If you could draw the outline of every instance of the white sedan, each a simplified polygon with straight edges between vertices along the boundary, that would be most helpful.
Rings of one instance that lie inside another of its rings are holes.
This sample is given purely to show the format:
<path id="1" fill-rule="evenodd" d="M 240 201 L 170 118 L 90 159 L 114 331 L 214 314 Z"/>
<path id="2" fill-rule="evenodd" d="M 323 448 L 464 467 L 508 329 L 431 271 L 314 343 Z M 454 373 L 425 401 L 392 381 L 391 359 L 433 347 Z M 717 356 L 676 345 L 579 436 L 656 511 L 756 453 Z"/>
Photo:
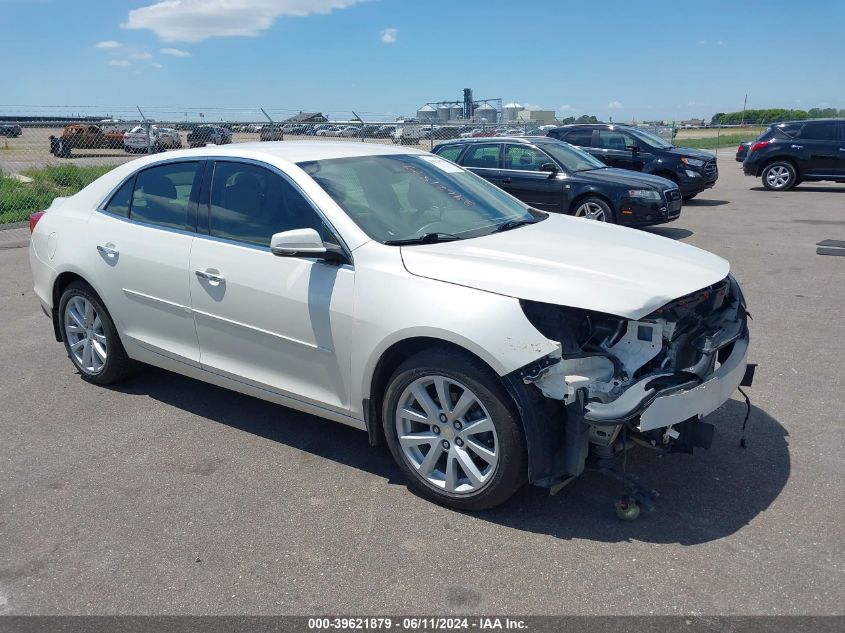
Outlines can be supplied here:
<path id="1" fill-rule="evenodd" d="M 385 440 L 412 487 L 437 502 L 463 509 L 484 509 L 505 501 L 527 481 L 550 488 L 624 453 L 637 440 L 665 452 L 688 450 L 708 442 L 713 427 L 700 419 L 726 401 L 745 376 L 748 339 L 744 299 L 726 261 L 698 248 L 630 229 L 533 210 L 474 174 L 439 157 L 414 149 L 346 142 L 285 142 L 209 147 L 141 158 L 114 169 L 72 197 L 56 199 L 47 212 L 33 215 L 30 256 L 35 292 L 81 378 L 105 386 L 128 377 L 143 362 L 366 430 L 373 445 Z"/>

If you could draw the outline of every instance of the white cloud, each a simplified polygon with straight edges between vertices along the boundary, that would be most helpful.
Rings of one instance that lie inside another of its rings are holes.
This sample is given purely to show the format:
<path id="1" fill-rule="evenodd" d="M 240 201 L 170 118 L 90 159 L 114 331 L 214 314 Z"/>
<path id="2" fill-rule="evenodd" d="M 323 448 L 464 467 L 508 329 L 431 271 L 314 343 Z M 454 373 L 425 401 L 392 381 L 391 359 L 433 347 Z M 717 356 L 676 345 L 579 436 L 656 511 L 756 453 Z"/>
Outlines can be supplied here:
<path id="1" fill-rule="evenodd" d="M 698 41 L 699 46 L 700 45 L 705 45 L 707 44 L 707 40 L 706 39 L 702 39 Z"/>
<path id="2" fill-rule="evenodd" d="M 398 34 L 398 30 L 395 28 L 387 28 L 379 32 L 380 39 L 383 43 L 387 44 L 391 44 L 396 43 Z"/>
<path id="3" fill-rule="evenodd" d="M 694 107 L 700 105 L 698 102 L 694 101 L 689 101 L 687 104 L 688 107 Z"/>
<path id="4" fill-rule="evenodd" d="M 558 111 L 565 112 L 572 111 L 576 109 L 571 105 L 569 104 L 564 104 L 564 105 L 559 106 Z"/>
<path id="5" fill-rule="evenodd" d="M 143 52 L 139 53 L 134 53 L 130 55 L 131 60 L 132 59 L 139 60 L 145 60 L 152 59 L 152 55 L 150 53 L 146 52 Z"/>
<path id="6" fill-rule="evenodd" d="M 121 43 L 113 40 L 107 40 L 105 41 L 101 41 L 95 44 L 95 48 L 102 49 L 115 49 L 121 47 Z"/>
<path id="7" fill-rule="evenodd" d="M 151 67 L 159 69 L 164 67 L 163 66 L 163 65 L 159 63 L 150 63 Z"/>
<path id="8" fill-rule="evenodd" d="M 159 50 L 161 54 L 170 56 L 179 57 L 187 57 L 192 56 L 190 52 L 179 49 L 173 48 L 163 48 Z"/>
<path id="9" fill-rule="evenodd" d="M 131 66 L 131 62 L 130 62 L 126 60 L 118 60 L 114 59 L 109 61 L 109 65 L 121 67 L 126 67 Z"/>
<path id="10" fill-rule="evenodd" d="M 717 40 L 716 43 L 717 46 L 722 46 L 724 44 L 723 40 Z"/>
<path id="11" fill-rule="evenodd" d="M 623 107 L 623 104 L 619 101 L 613 100 L 615 101 L 612 101 L 607 104 L 607 108 L 612 110 L 619 109 Z"/>
<path id="12" fill-rule="evenodd" d="M 164 42 L 199 42 L 211 37 L 254 36 L 271 27 L 275 20 L 281 16 L 304 16 L 317 13 L 324 14 L 356 4 L 363 0 L 162 0 L 146 6 L 131 10 L 121 28 L 130 29 L 150 29 Z"/>

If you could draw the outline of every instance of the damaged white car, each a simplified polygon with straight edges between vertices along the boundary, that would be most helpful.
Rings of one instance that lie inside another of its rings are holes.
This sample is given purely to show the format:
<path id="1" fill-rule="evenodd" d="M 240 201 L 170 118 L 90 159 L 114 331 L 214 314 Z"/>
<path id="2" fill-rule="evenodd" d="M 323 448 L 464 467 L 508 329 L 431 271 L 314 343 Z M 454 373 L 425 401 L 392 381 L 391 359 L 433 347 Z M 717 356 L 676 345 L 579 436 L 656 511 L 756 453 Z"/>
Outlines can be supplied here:
<path id="1" fill-rule="evenodd" d="M 535 211 L 463 168 L 419 150 L 365 144 L 284 142 L 211 147 L 146 157 L 119 167 L 76 194 L 33 216 L 30 255 L 36 293 L 81 377 L 101 385 L 124 379 L 143 362 L 367 430 L 372 445 L 384 440 L 414 489 L 437 502 L 464 509 L 487 509 L 505 501 L 526 482 L 555 489 L 593 466 L 608 472 L 618 457 L 638 442 L 668 452 L 708 445 L 714 428 L 702 420 L 749 378 L 747 312 L 742 294 L 724 259 L 693 247 L 630 229 Z M 631 485 L 631 507 L 649 495 Z"/>

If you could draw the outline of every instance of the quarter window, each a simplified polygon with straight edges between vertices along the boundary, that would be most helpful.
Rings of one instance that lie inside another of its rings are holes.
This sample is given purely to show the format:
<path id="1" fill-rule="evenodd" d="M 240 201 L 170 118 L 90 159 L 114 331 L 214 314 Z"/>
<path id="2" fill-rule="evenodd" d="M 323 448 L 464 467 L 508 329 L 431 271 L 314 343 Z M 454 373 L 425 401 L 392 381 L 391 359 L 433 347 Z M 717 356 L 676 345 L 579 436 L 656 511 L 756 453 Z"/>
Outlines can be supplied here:
<path id="1" fill-rule="evenodd" d="M 108 212 L 121 217 L 128 218 L 134 182 L 134 178 L 129 178 L 118 190 L 112 197 L 104 209 Z"/>
<path id="2" fill-rule="evenodd" d="M 325 241 L 329 236 L 324 223 L 310 204 L 291 183 L 272 171 L 255 165 L 233 162 L 216 162 L 210 198 L 209 228 L 211 236 L 268 247 L 274 233 L 301 228 L 315 228 Z"/>
<path id="3" fill-rule="evenodd" d="M 542 164 L 553 162 L 546 154 L 530 146 L 516 145 L 505 145 L 505 169 L 529 171 L 539 171 Z"/>
<path id="4" fill-rule="evenodd" d="M 457 160 L 460 155 L 463 148 L 459 145 L 450 145 L 442 148 L 435 153 L 444 158 L 453 162 L 457 162 Z"/>
<path id="5" fill-rule="evenodd" d="M 500 148 L 499 144 L 487 144 L 483 145 L 472 146 L 467 152 L 462 162 L 463 166 L 468 167 L 498 169 Z"/>
<path id="6" fill-rule="evenodd" d="M 165 227 L 182 229 L 186 229 L 191 194 L 198 172 L 198 162 L 179 162 L 166 164 L 143 170 L 137 174 L 131 203 L 130 218 L 142 222 Z"/>
<path id="7" fill-rule="evenodd" d="M 564 137 L 560 136 L 556 137 L 574 145 L 584 147 L 590 147 L 592 143 L 592 139 L 593 129 L 577 129 L 572 131 Z"/>

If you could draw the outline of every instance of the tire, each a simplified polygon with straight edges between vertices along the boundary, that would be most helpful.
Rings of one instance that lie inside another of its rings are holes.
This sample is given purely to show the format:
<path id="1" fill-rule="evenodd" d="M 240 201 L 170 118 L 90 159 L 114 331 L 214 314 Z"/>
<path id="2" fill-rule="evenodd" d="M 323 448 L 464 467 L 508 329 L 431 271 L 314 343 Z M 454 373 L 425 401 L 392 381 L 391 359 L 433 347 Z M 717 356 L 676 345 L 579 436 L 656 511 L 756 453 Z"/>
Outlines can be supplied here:
<path id="1" fill-rule="evenodd" d="M 615 215 L 609 204 L 601 198 L 593 196 L 578 200 L 572 209 L 572 215 L 576 217 L 581 217 L 601 222 L 616 223 Z"/>
<path id="2" fill-rule="evenodd" d="M 527 481 L 527 449 L 520 420 L 513 403 L 496 376 L 485 364 L 469 354 L 447 348 L 432 348 L 411 356 L 400 365 L 390 379 L 384 398 L 382 416 L 384 433 L 392 455 L 408 481 L 409 487 L 424 497 L 442 505 L 462 510 L 474 511 L 492 508 L 508 500 Z M 441 408 L 439 392 L 450 400 L 445 411 Z M 426 405 L 422 405 L 417 393 L 429 394 Z M 419 434 L 410 441 L 400 441 L 400 431 L 404 439 Z M 410 417 L 399 412 L 412 412 Z"/>
<path id="3" fill-rule="evenodd" d="M 789 161 L 774 161 L 765 167 L 761 175 L 762 182 L 765 188 L 772 191 L 785 191 L 794 187 L 798 180 L 795 168 Z"/>
<path id="4" fill-rule="evenodd" d="M 127 356 L 113 321 L 98 295 L 86 282 L 74 281 L 67 286 L 62 295 L 59 304 L 60 329 L 64 345 L 69 357 L 85 381 L 100 385 L 107 385 L 116 383 L 130 376 L 137 369 L 137 364 Z"/>

